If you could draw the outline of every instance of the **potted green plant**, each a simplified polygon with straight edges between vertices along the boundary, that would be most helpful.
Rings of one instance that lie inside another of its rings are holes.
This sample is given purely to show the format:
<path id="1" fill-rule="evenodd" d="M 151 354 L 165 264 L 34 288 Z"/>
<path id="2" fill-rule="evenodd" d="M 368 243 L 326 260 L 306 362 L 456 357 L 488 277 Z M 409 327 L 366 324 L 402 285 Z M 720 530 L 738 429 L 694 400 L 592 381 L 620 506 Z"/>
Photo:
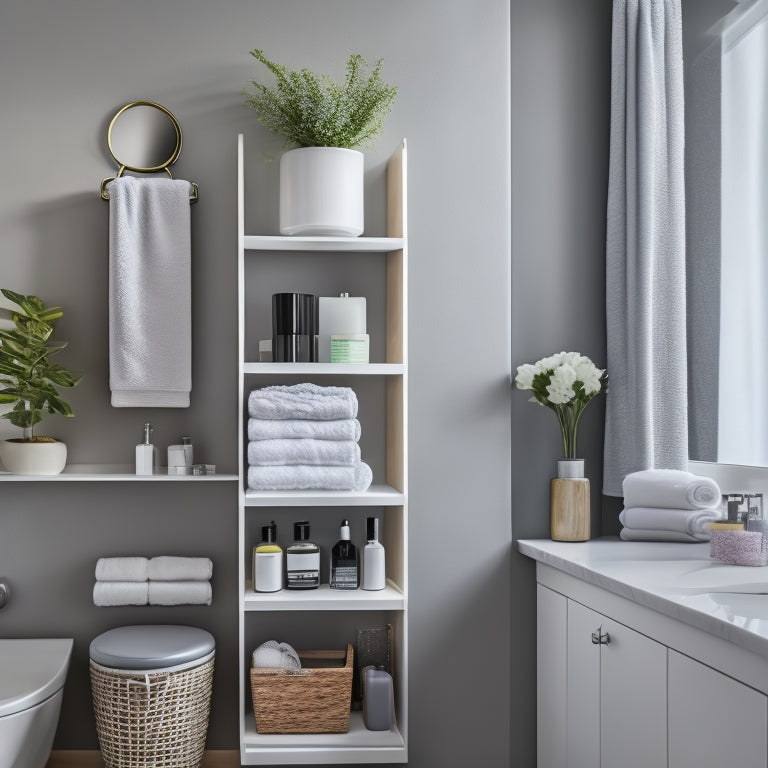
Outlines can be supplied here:
<path id="1" fill-rule="evenodd" d="M 6 289 L 1 289 L 3 296 L 18 306 L 20 310 L 0 309 L 0 317 L 13 323 L 13 329 L 0 329 L 0 404 L 13 407 L 1 416 L 24 431 L 23 437 L 0 441 L 0 460 L 8 471 L 17 474 L 60 474 L 66 463 L 67 449 L 65 444 L 51 437 L 35 435 L 35 427 L 47 413 L 57 413 L 69 418 L 74 415 L 70 406 L 59 396 L 59 387 L 74 387 L 82 376 L 49 359 L 65 347 L 67 343 L 51 341 L 55 323 L 63 314 L 60 307 L 46 307 L 43 301 L 35 296 L 25 296 Z"/>
<path id="2" fill-rule="evenodd" d="M 267 58 L 259 48 L 249 52 L 270 70 L 275 79 L 273 88 L 252 80 L 253 91 L 244 88 L 246 102 L 257 114 L 259 120 L 268 130 L 283 137 L 287 149 L 280 161 L 280 233 L 286 235 L 357 236 L 363 233 L 364 224 L 363 185 L 364 157 L 356 148 L 365 145 L 382 132 L 383 119 L 389 113 L 398 89 L 381 78 L 382 59 L 369 66 L 359 54 L 351 54 L 346 64 L 346 76 L 343 83 L 337 83 L 329 75 L 316 74 L 305 68 L 295 72 Z"/>

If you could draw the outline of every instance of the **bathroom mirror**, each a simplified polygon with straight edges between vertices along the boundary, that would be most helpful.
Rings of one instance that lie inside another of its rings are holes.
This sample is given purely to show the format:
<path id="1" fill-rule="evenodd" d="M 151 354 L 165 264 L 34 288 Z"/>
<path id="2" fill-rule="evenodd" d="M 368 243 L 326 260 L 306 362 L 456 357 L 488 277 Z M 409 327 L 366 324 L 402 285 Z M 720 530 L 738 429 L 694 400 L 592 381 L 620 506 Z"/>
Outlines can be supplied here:
<path id="1" fill-rule="evenodd" d="M 182 133 L 178 122 L 171 112 L 157 103 L 146 101 L 136 101 L 125 105 L 113 116 L 108 129 L 108 146 L 111 154 L 122 168 L 139 172 L 162 171 L 174 163 L 180 154 L 182 143 Z"/>
<path id="2" fill-rule="evenodd" d="M 768 68 L 768 0 L 708 0 L 704 2 L 682 0 L 685 69 L 689 399 L 689 457 L 694 460 L 732 464 L 768 467 L 768 235 Z"/>

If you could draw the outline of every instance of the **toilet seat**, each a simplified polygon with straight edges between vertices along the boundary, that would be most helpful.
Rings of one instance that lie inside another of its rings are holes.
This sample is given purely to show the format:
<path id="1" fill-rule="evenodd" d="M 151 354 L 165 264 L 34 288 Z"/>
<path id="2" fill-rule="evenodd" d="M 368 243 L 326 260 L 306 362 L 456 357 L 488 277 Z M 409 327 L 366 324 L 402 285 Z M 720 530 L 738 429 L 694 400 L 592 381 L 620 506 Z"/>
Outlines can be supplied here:
<path id="1" fill-rule="evenodd" d="M 73 645 L 73 639 L 3 639 L 0 654 L 0 717 L 16 714 L 39 704 L 52 696 L 64 686 Z"/>

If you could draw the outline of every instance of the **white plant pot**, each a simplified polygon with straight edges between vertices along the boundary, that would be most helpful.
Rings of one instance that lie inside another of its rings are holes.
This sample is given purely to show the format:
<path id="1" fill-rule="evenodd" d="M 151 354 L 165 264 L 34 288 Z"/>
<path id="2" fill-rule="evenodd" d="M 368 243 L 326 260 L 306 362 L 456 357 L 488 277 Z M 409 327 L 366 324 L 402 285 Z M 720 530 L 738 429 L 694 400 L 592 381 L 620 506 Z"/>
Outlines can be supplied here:
<path id="1" fill-rule="evenodd" d="M 341 236 L 356 237 L 363 233 L 364 225 L 364 156 L 360 151 L 331 147 L 302 147 L 285 152 L 280 159 L 280 188 L 279 227 L 281 235 L 310 236 Z"/>
<path id="2" fill-rule="evenodd" d="M 66 465 L 67 451 L 66 444 L 61 442 L 27 442 L 12 440 L 0 441 L 0 460 L 7 471 L 13 474 L 34 475 L 55 475 L 60 474 Z"/>

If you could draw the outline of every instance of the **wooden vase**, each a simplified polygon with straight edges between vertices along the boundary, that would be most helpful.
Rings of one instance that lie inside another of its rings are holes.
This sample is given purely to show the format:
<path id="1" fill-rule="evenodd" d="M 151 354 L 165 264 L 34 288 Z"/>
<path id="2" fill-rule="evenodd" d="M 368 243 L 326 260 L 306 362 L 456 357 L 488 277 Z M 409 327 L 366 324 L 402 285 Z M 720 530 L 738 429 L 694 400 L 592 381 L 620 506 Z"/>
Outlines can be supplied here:
<path id="1" fill-rule="evenodd" d="M 587 541 L 590 537 L 590 486 L 588 478 L 553 478 L 551 482 L 551 539 L 558 541 Z"/>

